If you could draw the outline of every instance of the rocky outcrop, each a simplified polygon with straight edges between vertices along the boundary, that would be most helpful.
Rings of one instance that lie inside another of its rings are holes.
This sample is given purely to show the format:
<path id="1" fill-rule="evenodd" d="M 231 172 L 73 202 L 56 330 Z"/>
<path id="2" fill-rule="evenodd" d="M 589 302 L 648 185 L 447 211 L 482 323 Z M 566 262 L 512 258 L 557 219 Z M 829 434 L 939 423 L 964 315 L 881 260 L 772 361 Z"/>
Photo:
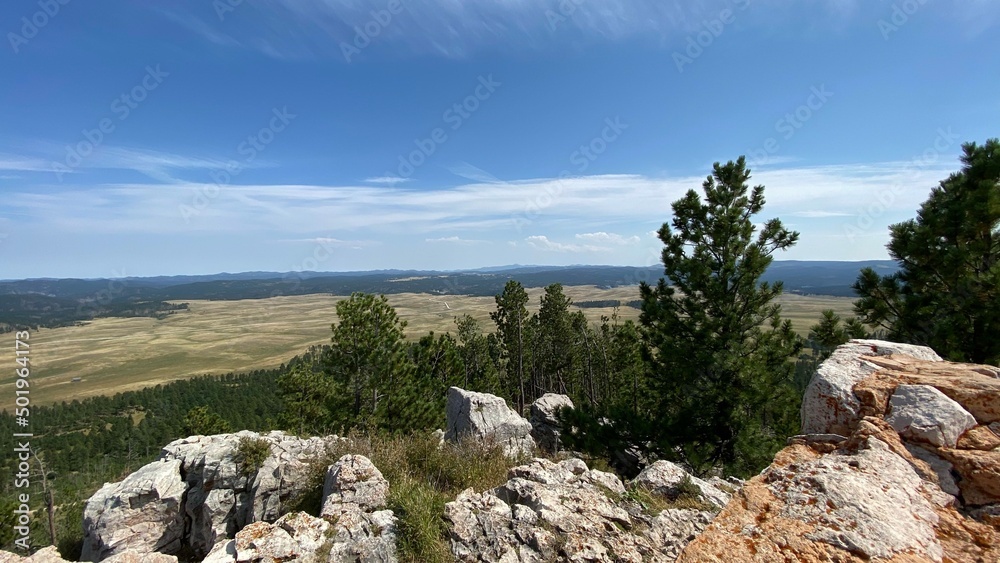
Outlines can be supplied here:
<path id="1" fill-rule="evenodd" d="M 90 498 L 85 508 L 83 522 L 85 534 L 81 557 L 87 561 L 98 561 L 131 548 L 144 552 L 178 553 L 184 541 L 183 505 L 186 487 L 181 475 L 182 461 L 174 459 L 168 460 L 163 459 L 146 465 L 118 483 L 107 484 Z"/>
<path id="2" fill-rule="evenodd" d="M 511 469 L 504 485 L 485 491 L 464 490 L 444 509 L 451 552 L 458 562 L 605 561 L 762 562 L 779 561 L 866 561 L 929 562 L 1000 561 L 1000 368 L 943 362 L 930 349 L 871 340 L 855 340 L 837 349 L 812 378 L 802 405 L 803 435 L 793 437 L 768 468 L 748 482 L 694 478 L 673 462 L 650 463 L 628 484 L 611 474 L 591 469 L 580 459 L 535 459 Z M 302 440 L 279 433 L 243 433 L 190 438 L 167 445 L 160 458 L 118 483 L 105 485 L 86 505 L 84 555 L 93 561 L 157 563 L 177 560 L 170 553 L 204 555 L 207 563 L 299 561 L 396 561 L 398 523 L 393 512 L 385 509 L 390 486 L 378 468 L 362 455 L 345 455 L 327 469 L 319 518 L 288 508 L 309 484 L 306 464 L 326 451 L 323 439 Z M 549 394 L 532 405 L 532 424 L 520 417 L 497 396 L 449 389 L 446 440 L 467 438 L 500 445 L 512 456 L 524 456 L 538 442 L 548 451 L 559 451 L 556 409 L 569 400 Z M 265 440 L 270 453 L 260 468 L 246 471 L 233 459 L 240 437 Z M 64 562 L 53 547 L 26 558 L 0 551 L 0 562 Z"/>
<path id="3" fill-rule="evenodd" d="M 177 563 L 177 557 L 158 553 L 146 553 L 132 549 L 127 549 L 102 561 L 106 563 Z M 0 563 L 70 563 L 63 559 L 55 546 L 48 546 L 27 557 L 22 557 L 12 553 L 0 551 Z"/>
<path id="4" fill-rule="evenodd" d="M 904 354 L 921 360 L 940 361 L 940 357 L 930 349 L 925 347 L 874 340 L 853 340 L 847 344 L 840 346 L 819 367 L 807 387 L 803 397 L 802 418 L 802 434 L 818 434 L 829 433 L 843 435 L 850 434 L 851 428 L 860 418 L 861 402 L 854 393 L 854 386 L 878 370 L 878 365 L 863 358 Z"/>
<path id="5" fill-rule="evenodd" d="M 302 439 L 277 432 L 261 435 L 247 431 L 213 436 L 195 436 L 173 442 L 164 448 L 158 461 L 148 464 L 119 483 L 106 485 L 88 501 L 84 519 L 85 532 L 83 559 L 97 561 L 131 547 L 143 553 L 159 552 L 173 554 L 187 548 L 198 557 L 204 556 L 221 539 L 234 537 L 235 533 L 251 522 L 273 522 L 288 510 L 288 503 L 304 492 L 308 482 L 306 475 L 307 463 L 324 452 L 324 441 L 319 438 Z M 271 451 L 259 468 L 242 468 L 233 460 L 241 438 L 266 441 Z"/>
<path id="6" fill-rule="evenodd" d="M 531 435 L 540 449 L 547 453 L 558 453 L 561 449 L 560 437 L 562 426 L 557 416 L 558 409 L 573 409 L 574 405 L 571 399 L 566 395 L 547 393 L 532 403 L 530 410 Z"/>
<path id="7" fill-rule="evenodd" d="M 682 484 L 686 482 L 697 489 L 699 500 L 712 505 L 719 511 L 730 501 L 731 494 L 712 484 L 699 478 L 692 476 L 679 466 L 669 461 L 660 460 L 645 468 L 632 483 L 664 497 L 672 498 L 679 495 Z M 732 489 L 732 485 L 726 487 Z"/>
<path id="8" fill-rule="evenodd" d="M 571 459 L 557 463 L 542 459 L 533 459 L 530 463 L 511 469 L 507 483 L 495 489 L 478 493 L 470 489 L 461 493 L 455 501 L 447 504 L 445 516 L 448 521 L 452 552 L 457 561 L 479 562 L 565 560 L 572 561 L 667 561 L 711 521 L 714 513 L 697 510 L 666 509 L 656 514 L 645 511 L 640 503 L 630 500 L 628 491 L 616 476 L 596 470 L 589 470 L 583 460 Z"/>
<path id="9" fill-rule="evenodd" d="M 446 410 L 446 427 L 445 440 L 453 441 L 468 438 L 503 447 L 508 456 L 530 455 L 536 446 L 531 434 L 532 424 L 509 408 L 503 399 L 493 395 L 468 391 L 452 386 L 448 391 Z"/>
<path id="10" fill-rule="evenodd" d="M 205 563 L 266 562 L 300 560 L 331 561 L 359 561 L 375 563 L 388 563 L 396 561 L 396 518 L 391 510 L 375 510 L 384 507 L 388 491 L 388 483 L 369 458 L 358 455 L 345 455 L 327 469 L 322 502 L 322 518 L 317 518 L 301 512 L 284 515 L 274 523 L 260 522 L 251 523 L 235 534 L 235 539 L 219 542 L 205 558 Z"/>
<path id="11" fill-rule="evenodd" d="M 321 516 L 335 518 L 344 510 L 352 506 L 364 511 L 385 507 L 389 487 L 389 483 L 375 465 L 366 457 L 359 455 L 346 455 L 328 468 L 324 485 Z"/>
<path id="12" fill-rule="evenodd" d="M 359 519 L 354 517 L 361 512 L 347 512 L 340 520 L 332 522 L 300 512 L 291 513 L 283 516 L 273 523 L 257 522 L 250 524 L 237 533 L 235 539 L 220 542 L 208 555 L 202 563 L 268 563 L 284 561 L 358 561 L 368 563 L 392 563 L 396 561 L 395 550 L 395 523 L 390 511 L 380 511 Z"/>
<path id="13" fill-rule="evenodd" d="M 990 427 L 1000 412 L 1000 382 L 993 367 L 943 362 L 930 349 L 877 341 L 856 340 L 837 349 L 828 361 L 821 365 L 810 383 L 803 404 L 803 427 L 812 434 L 795 437 L 766 470 L 748 482 L 705 531 L 686 547 L 678 561 L 691 562 L 718 561 L 748 562 L 781 561 L 1000 561 L 1000 536 L 996 514 L 1000 514 L 1000 439 Z"/>

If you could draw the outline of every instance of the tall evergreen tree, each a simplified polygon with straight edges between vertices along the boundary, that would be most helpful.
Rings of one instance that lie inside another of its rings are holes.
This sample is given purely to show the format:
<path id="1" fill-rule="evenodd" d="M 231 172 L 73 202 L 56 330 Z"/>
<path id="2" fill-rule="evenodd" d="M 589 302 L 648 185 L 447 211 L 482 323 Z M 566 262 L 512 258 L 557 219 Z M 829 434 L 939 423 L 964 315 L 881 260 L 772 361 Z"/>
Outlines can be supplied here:
<path id="1" fill-rule="evenodd" d="M 393 413 L 393 391 L 400 382 L 408 376 L 411 369 L 406 353 L 404 329 L 407 323 L 400 319 L 384 295 L 377 296 L 363 293 L 356 293 L 336 304 L 338 322 L 332 325 L 331 347 L 328 356 L 328 369 L 336 385 L 342 390 L 340 408 L 335 413 L 338 422 L 348 427 L 361 423 L 377 423 L 381 420 L 391 420 Z"/>
<path id="2" fill-rule="evenodd" d="M 662 256 L 666 277 L 654 287 L 641 283 L 644 355 L 649 364 L 658 406 L 653 412 L 658 424 L 656 440 L 660 456 L 678 458 L 700 473 L 721 469 L 729 473 L 747 474 L 765 465 L 795 427 L 798 414 L 792 385 L 793 365 L 789 360 L 802 346 L 789 321 L 782 320 L 776 299 L 782 292 L 782 283 L 759 282 L 777 250 L 785 250 L 796 243 L 799 234 L 785 229 L 779 219 L 770 219 L 758 230 L 753 221 L 764 207 L 764 186 L 749 187 L 750 172 L 742 156 L 737 161 L 714 165 L 713 174 L 703 182 L 704 201 L 694 189 L 672 205 L 674 218 L 659 229 L 659 238 L 665 245 Z"/>
<path id="3" fill-rule="evenodd" d="M 529 365 L 525 358 L 530 346 L 528 330 L 529 318 L 526 306 L 529 299 L 524 287 L 516 280 L 509 280 L 505 285 L 503 292 L 495 297 L 497 309 L 490 315 L 497 328 L 497 334 L 503 350 L 503 356 L 506 361 L 506 379 L 505 386 L 518 411 L 523 412 L 528 396 L 526 369 Z"/>
<path id="4" fill-rule="evenodd" d="M 482 334 L 478 321 L 470 315 L 466 314 L 455 318 L 457 334 L 464 372 L 462 387 L 469 390 L 494 394 L 503 394 L 500 385 L 500 349 L 499 342 L 494 334 L 486 335 Z"/>
<path id="5" fill-rule="evenodd" d="M 899 272 L 881 277 L 869 267 L 863 270 L 853 287 L 860 298 L 855 304 L 855 310 L 866 323 L 886 329 L 888 338 L 930 346 L 942 356 L 951 360 L 1000 365 L 1000 255 L 1000 139 L 991 139 L 981 146 L 974 143 L 963 144 L 962 169 L 939 184 L 921 206 L 916 218 L 890 226 L 891 241 L 887 246 L 890 256 L 900 264 Z"/>
<path id="6" fill-rule="evenodd" d="M 851 317 L 844 321 L 832 310 L 824 310 L 818 323 L 810 327 L 808 338 L 809 343 L 815 347 L 815 351 L 820 361 L 827 359 L 835 348 L 847 342 L 851 339 L 864 338 L 868 336 L 864 326 L 858 318 Z"/>
<path id="7" fill-rule="evenodd" d="M 310 434 L 321 434 L 327 430 L 330 417 L 328 404 L 334 391 L 330 379 L 323 369 L 318 357 L 310 355 L 313 360 L 289 366 L 277 378 L 278 390 L 283 402 L 283 409 L 279 419 L 280 424 L 302 436 Z"/>
<path id="8" fill-rule="evenodd" d="M 573 394 L 575 379 L 572 372 L 576 361 L 576 335 L 574 331 L 574 319 L 569 310 L 571 301 L 564 293 L 562 284 L 556 283 L 546 287 L 540 299 L 540 307 L 537 317 L 536 348 L 538 352 L 536 359 L 538 373 L 535 379 L 534 397 L 549 392 L 564 394 Z"/>

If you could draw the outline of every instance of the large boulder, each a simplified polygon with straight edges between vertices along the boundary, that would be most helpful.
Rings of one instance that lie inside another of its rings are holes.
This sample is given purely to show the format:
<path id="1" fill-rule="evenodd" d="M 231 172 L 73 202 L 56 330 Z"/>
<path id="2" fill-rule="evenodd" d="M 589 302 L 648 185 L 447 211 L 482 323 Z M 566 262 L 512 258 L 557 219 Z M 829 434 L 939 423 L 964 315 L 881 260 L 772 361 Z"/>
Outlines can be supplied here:
<path id="1" fill-rule="evenodd" d="M 159 460 L 144 466 L 119 483 L 106 484 L 88 500 L 83 516 L 84 536 L 81 558 L 86 561 L 99 561 L 133 548 L 146 553 L 153 552 L 177 553 L 184 542 L 183 502 L 186 488 L 182 475 L 182 462 L 176 459 Z"/>
<path id="2" fill-rule="evenodd" d="M 685 548 L 679 562 L 732 561 L 736 563 L 777 560 L 857 562 L 875 560 L 912 561 L 1000 561 L 1000 438 L 994 428 L 1000 416 L 1000 384 L 995 367 L 941 361 L 930 349 L 875 341 L 853 341 L 841 347 L 816 371 L 807 391 L 802 414 L 805 435 L 793 437 L 766 470 L 746 484 L 706 530 Z"/>
<path id="3" fill-rule="evenodd" d="M 458 441 L 463 438 L 470 438 L 487 443 L 501 445 L 508 456 L 530 455 L 534 451 L 535 443 L 530 434 L 532 429 L 532 424 L 510 409 L 502 398 L 490 394 L 467 391 L 454 386 L 448 389 L 446 412 L 446 428 L 445 439 L 449 441 Z"/>
<path id="4" fill-rule="evenodd" d="M 864 358 L 902 354 L 922 360 L 941 361 L 940 357 L 932 350 L 926 347 L 875 340 L 853 340 L 839 347 L 819 367 L 811 379 L 804 394 L 802 409 L 802 433 L 807 434 L 832 434 L 849 435 L 858 420 L 862 417 L 860 400 L 854 395 L 854 386 L 877 371 L 880 366 Z"/>
<path id="5" fill-rule="evenodd" d="M 345 455 L 328 468 L 324 485 L 321 516 L 337 518 L 350 504 L 363 511 L 381 508 L 385 506 L 390 485 L 375 465 L 366 457 L 359 455 Z"/>
<path id="6" fill-rule="evenodd" d="M 557 417 L 557 412 L 561 409 L 574 409 L 574 404 L 568 396 L 554 393 L 546 393 L 531 404 L 530 412 L 531 435 L 540 449 L 548 453 L 556 453 L 561 450 L 560 438 L 562 426 Z"/>
<path id="7" fill-rule="evenodd" d="M 458 561 L 479 562 L 568 560 L 572 561 L 667 561 L 710 522 L 714 514 L 708 511 L 667 509 L 656 514 L 645 511 L 641 505 L 630 499 L 625 487 L 616 476 L 587 468 L 582 460 L 570 459 L 557 463 L 540 458 L 510 470 L 509 481 L 499 487 L 479 494 L 469 488 L 446 506 L 445 517 L 448 522 L 452 553 Z"/>
<path id="8" fill-rule="evenodd" d="M 925 385 L 908 385 L 902 384 L 897 386 L 890 400 L 890 413 L 886 419 L 904 438 L 931 443 L 936 446 L 945 446 L 954 447 L 962 434 L 977 425 L 975 418 L 957 403 L 933 387 Z"/>
<path id="9" fill-rule="evenodd" d="M 231 549 L 228 545 L 223 549 L 228 553 L 232 548 L 237 562 L 267 563 L 279 561 L 290 561 L 317 558 L 325 548 L 329 548 L 327 533 L 331 526 L 328 521 L 299 512 L 285 515 L 273 523 L 257 522 L 250 524 L 236 534 L 235 544 Z"/>
<path id="10" fill-rule="evenodd" d="M 290 503 L 303 493 L 308 485 L 307 471 L 309 462 L 323 454 L 325 441 L 320 438 L 302 439 L 279 432 L 265 434 L 243 431 L 238 433 L 209 436 L 194 436 L 172 442 L 163 449 L 160 459 L 141 468 L 120 483 L 106 485 L 87 502 L 84 521 L 85 532 L 83 558 L 96 561 L 129 548 L 145 553 L 160 552 L 173 555 L 187 549 L 197 557 L 204 557 L 220 539 L 230 539 L 247 524 L 259 521 L 272 522 L 288 511 Z M 269 453 L 259 468 L 240 468 L 235 460 L 240 438 L 266 441 Z"/>
<path id="11" fill-rule="evenodd" d="M 995 529 L 967 517 L 956 509 L 954 497 L 943 492 L 933 478 L 933 470 L 907 451 L 894 429 L 884 420 L 868 417 L 858 422 L 856 432 L 832 452 L 824 444 L 798 440 L 778 454 L 770 467 L 746 484 L 706 530 L 683 550 L 679 563 L 790 561 L 859 563 L 872 560 L 927 561 L 996 561 L 1000 556 L 1000 537 Z"/>

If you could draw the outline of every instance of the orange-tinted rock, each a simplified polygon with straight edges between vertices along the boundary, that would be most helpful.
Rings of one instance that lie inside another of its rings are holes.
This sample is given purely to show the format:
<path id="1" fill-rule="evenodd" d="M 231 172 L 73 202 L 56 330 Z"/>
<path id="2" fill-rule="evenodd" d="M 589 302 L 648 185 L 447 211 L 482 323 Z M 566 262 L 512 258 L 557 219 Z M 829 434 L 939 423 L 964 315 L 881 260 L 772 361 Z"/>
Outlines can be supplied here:
<path id="1" fill-rule="evenodd" d="M 1000 447 L 1000 437 L 987 426 L 978 426 L 964 433 L 959 439 L 956 448 L 961 449 L 989 451 Z"/>
<path id="2" fill-rule="evenodd" d="M 1000 561 L 997 530 L 961 515 L 934 484 L 921 478 L 928 469 L 914 470 L 924 463 L 909 454 L 897 435 L 885 421 L 871 418 L 860 421 L 857 432 L 836 452 L 824 455 L 800 443 L 781 450 L 770 467 L 746 484 L 706 530 L 685 548 L 678 561 L 687 563 L 718 562 L 748 563 L 838 561 L 848 563 L 877 560 L 898 562 L 933 561 L 973 562 Z"/>
<path id="3" fill-rule="evenodd" d="M 907 384 L 926 385 L 934 387 L 958 403 L 975 417 L 979 424 L 986 425 L 1000 420 L 1000 379 L 988 374 L 999 368 L 988 366 L 940 361 L 926 361 L 895 354 L 888 356 L 862 356 L 859 361 L 876 365 L 882 368 L 874 373 L 882 384 Z M 863 381 L 862 388 L 875 384 Z"/>
<path id="4" fill-rule="evenodd" d="M 947 448 L 941 448 L 937 451 L 941 457 L 952 463 L 961 477 L 959 484 L 964 502 L 970 505 L 980 505 L 1000 503 L 1000 451 L 963 450 Z"/>

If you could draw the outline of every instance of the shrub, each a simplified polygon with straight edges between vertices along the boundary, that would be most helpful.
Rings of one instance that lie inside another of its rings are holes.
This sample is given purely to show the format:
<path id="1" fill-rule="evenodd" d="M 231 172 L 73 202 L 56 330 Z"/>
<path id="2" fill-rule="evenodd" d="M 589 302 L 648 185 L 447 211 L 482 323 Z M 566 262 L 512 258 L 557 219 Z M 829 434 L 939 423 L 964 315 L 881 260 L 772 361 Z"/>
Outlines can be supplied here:
<path id="1" fill-rule="evenodd" d="M 234 459 L 241 474 L 248 477 L 258 471 L 270 454 L 270 442 L 262 438 L 255 438 L 244 436 L 239 439 Z"/>

